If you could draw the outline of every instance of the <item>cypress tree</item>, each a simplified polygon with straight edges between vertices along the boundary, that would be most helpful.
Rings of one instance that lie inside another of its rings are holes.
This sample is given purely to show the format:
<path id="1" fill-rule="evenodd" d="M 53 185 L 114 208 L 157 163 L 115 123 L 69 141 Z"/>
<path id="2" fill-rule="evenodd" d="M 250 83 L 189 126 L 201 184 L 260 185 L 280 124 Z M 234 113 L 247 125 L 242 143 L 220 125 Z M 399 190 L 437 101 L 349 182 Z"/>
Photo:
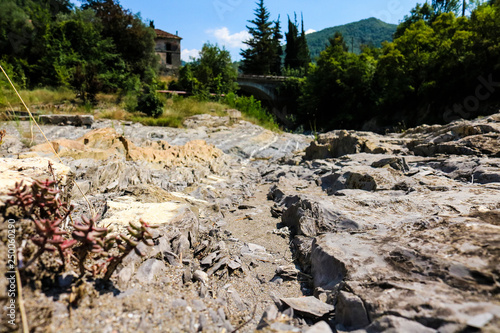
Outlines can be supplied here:
<path id="1" fill-rule="evenodd" d="M 298 57 L 298 31 L 296 19 L 296 14 L 294 24 L 288 16 L 288 33 L 285 33 L 286 37 L 286 49 L 285 62 L 284 64 L 285 68 L 294 69 L 299 68 Z"/>
<path id="2" fill-rule="evenodd" d="M 306 34 L 304 28 L 304 23 L 303 18 L 301 13 L 301 33 L 298 39 L 297 55 L 299 67 L 305 68 L 307 72 L 307 68 L 311 60 L 310 57 L 310 53 L 309 48 L 307 43 Z"/>
<path id="3" fill-rule="evenodd" d="M 281 44 L 281 38 L 282 40 L 283 36 L 281 33 L 280 21 L 280 17 L 278 17 L 278 19 L 275 23 L 273 35 L 273 47 L 275 51 L 274 58 L 274 60 L 271 67 L 271 73 L 275 75 L 281 75 L 281 67 L 283 51 Z"/>
<path id="4" fill-rule="evenodd" d="M 301 25 L 302 23 L 301 32 L 299 36 L 297 19 L 295 13 L 295 21 L 296 22 L 292 23 L 289 17 L 288 22 L 288 33 L 286 33 L 286 38 L 287 42 L 286 46 L 285 67 L 290 69 L 294 69 L 307 68 L 310 61 L 310 54 L 307 42 L 305 33 L 304 28 L 303 17 L 301 21 Z"/>

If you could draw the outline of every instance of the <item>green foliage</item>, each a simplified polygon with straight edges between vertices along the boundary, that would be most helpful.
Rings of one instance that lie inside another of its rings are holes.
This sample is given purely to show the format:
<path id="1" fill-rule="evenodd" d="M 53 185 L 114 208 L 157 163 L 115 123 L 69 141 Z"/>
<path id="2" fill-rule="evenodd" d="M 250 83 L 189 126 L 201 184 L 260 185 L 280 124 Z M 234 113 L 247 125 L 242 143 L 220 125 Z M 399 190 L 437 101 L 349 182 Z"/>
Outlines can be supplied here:
<path id="1" fill-rule="evenodd" d="M 205 43 L 202 48 L 199 57 L 192 62 L 187 64 L 181 68 L 180 73 L 179 85 L 184 89 L 191 92 L 199 97 L 208 98 L 209 94 L 212 93 L 219 95 L 225 94 L 234 91 L 237 87 L 236 81 L 237 77 L 237 72 L 232 63 L 230 53 L 224 48 L 220 49 L 217 44 L 213 45 L 209 43 Z"/>
<path id="2" fill-rule="evenodd" d="M 289 32 L 285 33 L 286 38 L 285 57 L 284 64 L 285 68 L 297 69 L 301 67 L 299 63 L 298 54 L 298 30 L 296 16 L 295 14 L 295 22 L 292 22 L 288 16 L 288 31 Z"/>
<path id="3" fill-rule="evenodd" d="M 260 0 L 256 3 L 257 7 L 254 12 L 255 14 L 255 19 L 248 21 L 254 26 L 247 26 L 248 32 L 252 35 L 250 39 L 244 42 L 248 47 L 247 49 L 240 51 L 243 58 L 240 68 L 245 74 L 265 75 L 271 73 L 271 69 L 275 63 L 277 50 L 273 37 L 274 29 L 271 27 L 273 22 L 269 21 L 270 14 L 264 4 L 264 0 Z"/>
<path id="4" fill-rule="evenodd" d="M 280 21 L 280 16 L 276 22 L 275 20 L 275 25 L 273 31 L 273 49 L 275 50 L 274 59 L 271 64 L 270 71 L 271 69 L 271 74 L 276 75 L 282 75 L 282 63 L 283 49 L 281 45 L 281 40 L 283 36 L 281 32 Z"/>
<path id="5" fill-rule="evenodd" d="M 287 113 L 293 115 L 291 120 L 289 119 L 290 123 L 285 125 L 288 127 L 292 127 L 299 124 L 296 123 L 305 119 L 297 119 L 297 115 L 299 111 L 299 98 L 303 95 L 304 91 L 304 87 L 306 83 L 306 78 L 304 75 L 305 69 L 301 68 L 301 69 L 294 70 L 290 69 L 285 72 L 285 75 L 289 77 L 283 82 L 279 85 L 276 91 L 280 99 L 286 101 Z"/>
<path id="6" fill-rule="evenodd" d="M 156 118 L 163 114 L 165 104 L 153 87 L 149 86 L 150 85 L 145 85 L 142 91 L 139 95 L 137 99 L 137 105 L 136 110 L 144 113 L 148 116 Z"/>
<path id="7" fill-rule="evenodd" d="M 252 119 L 257 121 L 260 124 L 270 129 L 276 130 L 279 128 L 275 121 L 274 117 L 263 108 L 260 101 L 256 99 L 252 96 L 239 96 L 233 93 L 230 93 L 226 95 L 224 102 L 229 106 L 240 111 L 245 115 Z"/>
<path id="8" fill-rule="evenodd" d="M 462 14 L 464 17 L 467 11 L 472 12 L 483 0 L 433 0 L 432 3 L 425 2 L 424 4 L 418 4 L 410 11 L 410 15 L 406 15 L 403 20 L 399 25 L 395 33 L 394 38 L 400 37 L 404 32 L 407 29 L 413 24 L 421 20 L 430 25 L 443 13 L 452 13 L 456 15 Z"/>
<path id="9" fill-rule="evenodd" d="M 348 44 L 350 51 L 360 55 L 363 45 L 366 45 L 380 47 L 382 42 L 387 41 L 392 41 L 392 36 L 396 30 L 396 25 L 383 22 L 375 18 L 371 18 L 360 21 L 324 29 L 320 31 L 312 33 L 306 35 L 307 41 L 309 48 L 311 58 L 314 62 L 329 43 L 329 39 L 337 32 L 341 33 L 344 37 Z"/>
<path id="10" fill-rule="evenodd" d="M 381 50 L 365 47 L 360 55 L 348 53 L 348 45 L 340 33 L 330 40 L 330 44 L 321 54 L 316 64 L 312 67 L 304 85 L 297 117 L 299 123 L 306 124 L 313 119 L 322 130 L 337 128 L 361 128 L 364 122 L 376 117 L 379 124 L 390 127 L 400 122 L 412 126 L 423 123 L 449 121 L 462 117 L 477 117 L 488 110 L 488 106 L 500 102 L 500 61 L 500 36 L 497 32 L 500 28 L 500 7 L 496 5 L 481 5 L 471 12 L 471 17 L 456 17 L 454 13 L 442 13 L 429 22 L 421 19 L 400 30 L 401 35 L 392 42 L 384 43 Z"/>
<path id="11" fill-rule="evenodd" d="M 155 45 L 154 39 L 155 35 L 154 29 L 148 26 L 141 21 L 140 17 L 123 8 L 116 0 L 86 0 L 81 8 L 90 9 L 96 13 L 96 17 L 100 19 L 102 26 L 102 36 L 112 40 L 120 57 L 125 63 L 128 71 L 134 74 L 140 75 L 141 79 L 147 83 L 151 83 L 154 76 L 150 73 L 157 70 L 158 63 L 154 49 Z"/>
<path id="12" fill-rule="evenodd" d="M 305 34 L 303 20 L 302 21 L 302 26 L 300 35 L 299 36 L 297 19 L 295 13 L 295 20 L 293 23 L 288 17 L 288 33 L 286 33 L 286 49 L 285 62 L 285 68 L 290 69 L 294 69 L 307 68 L 310 61 L 310 56 Z"/>
<path id="13" fill-rule="evenodd" d="M 130 79 L 137 77 L 143 82 L 152 83 L 156 77 L 157 63 L 154 48 L 154 30 L 146 26 L 139 17 L 124 9 L 114 0 L 84 1 L 82 9 L 76 8 L 67 0 L 1 0 L 0 5 L 0 51 L 2 62 L 9 65 L 15 74 L 12 78 L 23 87 L 32 88 L 43 86 L 72 88 L 84 102 L 95 103 L 97 92 L 107 92 L 126 91 L 129 87 Z"/>
<path id="14" fill-rule="evenodd" d="M 336 33 L 334 37 L 330 39 L 330 44 L 321 54 L 316 65 L 312 66 L 311 70 L 304 88 L 304 93 L 301 100 L 302 108 L 298 118 L 303 123 L 315 119 L 320 129 L 326 129 L 344 127 L 353 127 L 368 116 L 366 106 L 372 98 L 371 82 L 374 73 L 376 60 L 370 55 L 366 54 L 358 55 L 347 52 L 344 40 L 340 33 Z"/>

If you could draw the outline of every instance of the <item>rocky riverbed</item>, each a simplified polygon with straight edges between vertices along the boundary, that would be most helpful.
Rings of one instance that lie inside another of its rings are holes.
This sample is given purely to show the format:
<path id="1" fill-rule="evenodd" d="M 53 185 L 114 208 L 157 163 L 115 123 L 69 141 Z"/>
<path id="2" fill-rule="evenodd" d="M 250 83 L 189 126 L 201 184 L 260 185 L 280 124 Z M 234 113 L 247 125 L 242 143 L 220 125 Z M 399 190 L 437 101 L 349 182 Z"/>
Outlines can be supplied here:
<path id="1" fill-rule="evenodd" d="M 8 131 L 0 150 L 0 201 L 7 201 L 6 193 L 18 180 L 56 178 L 65 197 L 75 206 L 74 218 L 94 212 L 103 216 L 98 224 L 120 231 L 131 221 L 142 219 L 159 227 L 153 231 L 154 246 L 141 249 L 146 256 L 128 255 L 107 284 L 92 279 L 76 284 L 77 274 L 69 270 L 47 282 L 31 278 L 23 290 L 28 322 L 33 332 L 180 332 L 189 331 L 224 332 L 262 330 L 272 332 L 499 332 L 500 326 L 500 113 L 486 118 L 443 125 L 425 126 L 383 136 L 368 132 L 336 131 L 322 134 L 316 139 L 302 135 L 271 132 L 243 121 L 233 123 L 227 118 L 202 115 L 187 119 L 185 129 L 158 128 L 123 122 L 97 121 L 88 126 L 42 125 L 43 130 L 63 161 L 55 161 L 52 149 L 36 131 L 31 144 L 28 123 L 2 123 L 0 128 Z M 1 302 L 7 304 L 7 281 L 0 281 Z M 1 268 L 5 267 L 7 247 L 1 242 Z M 2 331 L 17 331 L 2 320 Z M 7 225 L 4 221 L 0 235 L 5 240 Z M 51 159 L 53 172 L 46 166 Z"/>

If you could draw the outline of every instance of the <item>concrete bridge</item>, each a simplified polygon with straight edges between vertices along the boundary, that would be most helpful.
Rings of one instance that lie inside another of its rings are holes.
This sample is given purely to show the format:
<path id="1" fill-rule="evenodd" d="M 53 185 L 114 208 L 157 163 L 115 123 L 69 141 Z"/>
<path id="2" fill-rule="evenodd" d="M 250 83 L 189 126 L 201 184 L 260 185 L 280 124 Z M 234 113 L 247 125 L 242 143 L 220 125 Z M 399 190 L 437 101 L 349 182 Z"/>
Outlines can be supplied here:
<path id="1" fill-rule="evenodd" d="M 274 104 L 280 100 L 276 92 L 276 88 L 283 82 L 288 78 L 284 76 L 253 75 L 239 75 L 237 81 L 241 91 L 253 96 L 260 100 L 264 100 L 273 104 Z"/>
<path id="2" fill-rule="evenodd" d="M 249 95 L 253 95 L 256 99 L 260 100 L 269 106 L 273 113 L 280 121 L 285 122 L 286 120 L 286 104 L 284 99 L 278 96 L 277 91 L 278 86 L 288 78 L 285 76 L 253 75 L 239 75 L 237 81 L 241 91 Z"/>

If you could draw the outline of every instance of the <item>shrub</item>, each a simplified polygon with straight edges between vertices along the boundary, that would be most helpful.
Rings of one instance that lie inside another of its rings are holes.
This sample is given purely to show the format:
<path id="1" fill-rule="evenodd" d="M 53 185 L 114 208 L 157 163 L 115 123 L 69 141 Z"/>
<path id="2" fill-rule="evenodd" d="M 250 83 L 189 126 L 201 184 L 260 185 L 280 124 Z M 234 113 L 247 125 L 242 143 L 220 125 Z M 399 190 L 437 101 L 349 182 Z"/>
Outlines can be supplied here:
<path id="1" fill-rule="evenodd" d="M 273 130 L 277 130 L 279 128 L 275 121 L 274 117 L 262 106 L 260 101 L 256 99 L 252 96 L 238 96 L 233 93 L 228 93 L 225 98 L 225 103 L 231 107 L 240 110 L 244 114 L 249 117 L 255 120 L 261 125 L 265 127 Z"/>
<path id="2" fill-rule="evenodd" d="M 139 95 L 137 101 L 137 106 L 136 110 L 144 113 L 149 116 L 157 118 L 163 113 L 163 109 L 165 105 L 163 101 L 160 98 L 156 91 L 150 86 L 146 85 L 143 90 Z"/>

